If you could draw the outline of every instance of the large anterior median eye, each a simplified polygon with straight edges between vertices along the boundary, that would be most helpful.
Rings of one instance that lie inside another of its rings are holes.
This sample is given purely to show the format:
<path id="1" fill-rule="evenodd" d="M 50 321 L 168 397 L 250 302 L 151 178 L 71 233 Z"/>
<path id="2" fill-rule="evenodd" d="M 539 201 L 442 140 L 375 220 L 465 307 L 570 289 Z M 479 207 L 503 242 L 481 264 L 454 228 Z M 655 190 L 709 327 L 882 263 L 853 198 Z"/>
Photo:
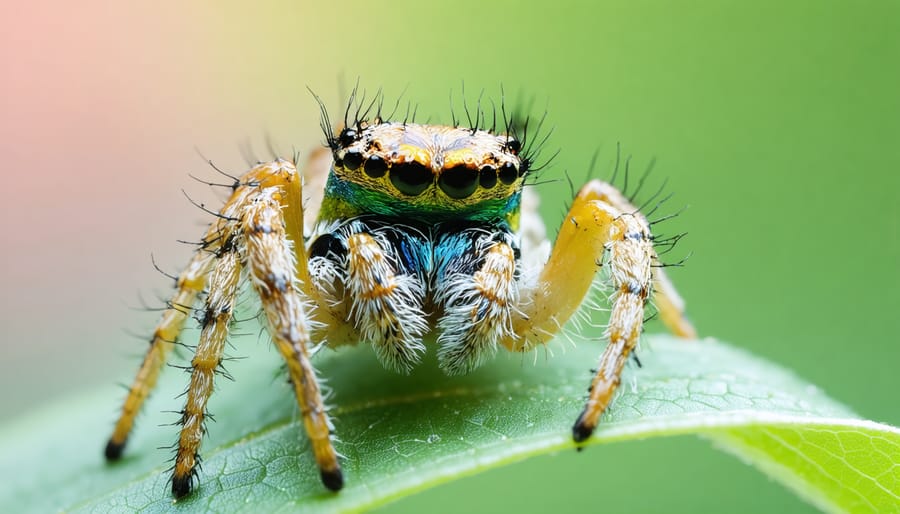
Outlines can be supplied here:
<path id="1" fill-rule="evenodd" d="M 439 187 L 450 197 L 456 199 L 461 199 L 469 197 L 476 190 L 478 179 L 478 171 L 462 165 L 459 165 L 442 171 L 438 181 Z"/>
<path id="2" fill-rule="evenodd" d="M 406 163 L 393 164 L 390 169 L 390 179 L 392 183 L 401 193 L 411 196 L 417 196 L 431 185 L 433 179 L 431 170 L 425 166 L 415 161 L 405 162 Z"/>

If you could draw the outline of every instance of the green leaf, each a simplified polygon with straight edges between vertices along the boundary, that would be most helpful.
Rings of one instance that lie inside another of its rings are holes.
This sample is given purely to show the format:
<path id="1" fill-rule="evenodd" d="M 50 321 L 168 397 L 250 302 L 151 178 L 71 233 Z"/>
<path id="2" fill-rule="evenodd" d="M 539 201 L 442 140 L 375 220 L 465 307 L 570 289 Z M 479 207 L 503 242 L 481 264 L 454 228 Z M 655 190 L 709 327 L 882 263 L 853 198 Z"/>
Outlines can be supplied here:
<path id="1" fill-rule="evenodd" d="M 509 354 L 466 377 L 444 377 L 431 359 L 409 378 L 384 371 L 366 347 L 321 352 L 318 359 L 320 375 L 328 380 L 347 486 L 336 495 L 323 489 L 297 417 L 297 409 L 274 354 L 263 342 L 234 345 L 253 357 L 231 363 L 229 370 L 237 382 L 222 380 L 209 405 L 218 422 L 210 423 L 199 487 L 192 496 L 175 504 L 176 511 L 285 511 L 302 507 L 311 511 L 354 511 L 371 507 L 437 484 L 534 455 L 571 448 L 570 427 L 581 408 L 590 368 L 600 352 L 594 344 L 554 349 L 555 357 Z M 709 438 L 719 447 L 740 456 L 824 510 L 835 512 L 883 512 L 895 510 L 900 502 L 900 430 L 864 420 L 785 370 L 715 341 L 686 342 L 658 336 L 646 338 L 641 367 L 628 368 L 621 390 L 591 443 L 693 433 Z M 159 414 L 163 410 L 179 410 L 182 400 L 172 400 L 187 379 L 169 370 L 162 378 L 163 385 L 151 401 L 121 463 L 105 465 L 101 452 L 119 404 L 113 391 L 77 395 L 0 430 L 0 471 L 5 483 L 0 495 L 0 512 L 97 511 L 122 510 L 161 512 L 173 510 L 165 461 L 171 452 L 155 448 L 174 442 L 177 428 L 156 426 L 176 420 L 175 414 Z"/>

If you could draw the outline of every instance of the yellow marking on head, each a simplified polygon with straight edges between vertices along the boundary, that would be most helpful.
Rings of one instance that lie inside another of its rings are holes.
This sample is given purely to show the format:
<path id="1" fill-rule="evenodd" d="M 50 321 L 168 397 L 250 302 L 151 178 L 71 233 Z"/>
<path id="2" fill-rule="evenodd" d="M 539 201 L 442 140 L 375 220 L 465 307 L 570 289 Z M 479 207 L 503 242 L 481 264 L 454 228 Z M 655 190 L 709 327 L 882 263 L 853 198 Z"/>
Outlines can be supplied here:
<path id="1" fill-rule="evenodd" d="M 468 207 L 489 200 L 505 199 L 520 191 L 528 165 L 518 154 L 519 143 L 506 135 L 497 135 L 486 131 L 435 125 L 405 124 L 389 122 L 378 122 L 371 125 L 362 124 L 351 141 L 345 141 L 334 153 L 334 172 L 339 178 L 414 204 Z"/>

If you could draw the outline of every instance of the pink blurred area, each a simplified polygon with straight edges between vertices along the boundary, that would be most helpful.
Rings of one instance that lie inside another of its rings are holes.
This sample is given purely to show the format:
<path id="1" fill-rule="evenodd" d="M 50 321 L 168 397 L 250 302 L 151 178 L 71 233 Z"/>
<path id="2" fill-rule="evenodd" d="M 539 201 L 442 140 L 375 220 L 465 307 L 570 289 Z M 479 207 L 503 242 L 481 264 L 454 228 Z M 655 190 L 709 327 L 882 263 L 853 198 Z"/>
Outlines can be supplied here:
<path id="1" fill-rule="evenodd" d="M 319 141 L 315 105 L 301 82 L 287 76 L 264 48 L 280 44 L 288 32 L 274 27 L 262 29 L 248 16 L 245 26 L 216 19 L 217 9 L 192 7 L 193 3 L 140 3 L 98 2 L 4 3 L 0 10 L 0 60 L 2 64 L 0 138 L 5 198 L 0 206 L 3 235 L 0 286 L 2 292 L 0 382 L 0 421 L 60 393 L 60 385 L 74 389 L 128 379 L 145 345 L 124 330 L 147 331 L 156 316 L 128 309 L 139 304 L 139 292 L 156 305 L 154 291 L 167 292 L 170 282 L 152 269 L 151 251 L 162 268 L 177 271 L 191 250 L 174 239 L 198 239 L 207 217 L 183 198 L 181 187 L 202 202 L 216 197 L 209 188 L 188 178 L 188 173 L 215 180 L 217 174 L 199 158 L 196 148 L 228 170 L 243 167 L 240 147 L 254 143 L 262 159 L 270 157 L 262 142 L 268 134 L 289 153 L 294 142 L 300 150 Z M 317 65 L 316 48 L 306 48 L 294 54 L 309 67 Z M 335 77 L 317 84 L 337 84 Z"/>

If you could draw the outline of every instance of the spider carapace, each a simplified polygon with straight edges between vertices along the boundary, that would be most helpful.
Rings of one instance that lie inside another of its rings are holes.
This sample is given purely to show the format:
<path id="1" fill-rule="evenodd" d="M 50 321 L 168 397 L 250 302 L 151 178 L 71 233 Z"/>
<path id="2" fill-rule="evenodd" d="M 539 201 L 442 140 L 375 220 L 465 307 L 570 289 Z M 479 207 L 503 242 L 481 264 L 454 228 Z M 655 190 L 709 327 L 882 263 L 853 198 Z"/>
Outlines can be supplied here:
<path id="1" fill-rule="evenodd" d="M 247 277 L 261 302 L 272 340 L 286 364 L 324 486 L 337 492 L 344 484 L 340 463 L 331 439 L 332 428 L 309 354 L 320 345 L 371 344 L 383 365 L 404 374 L 418 363 L 426 349 L 424 341 L 435 340 L 440 367 L 449 375 L 471 372 L 500 349 L 525 353 L 550 341 L 581 306 L 601 269 L 611 286 L 609 324 L 593 338 L 606 340 L 585 407 L 572 428 L 578 443 L 590 437 L 618 385 L 626 359 L 635 348 L 643 326 L 646 305 L 652 298 L 663 322 L 679 336 L 694 337 L 694 329 L 683 315 L 683 304 L 658 264 L 649 222 L 628 199 L 611 185 L 594 179 L 580 188 L 551 249 L 530 188 L 524 189 L 535 164 L 526 139 L 507 121 L 504 131 L 386 121 L 378 117 L 347 121 L 334 133 L 326 116 L 322 117 L 329 148 L 312 153 L 301 175 L 293 162 L 278 160 L 257 165 L 235 181 L 231 194 L 203 238 L 201 247 L 177 279 L 177 289 L 158 325 L 105 451 L 109 460 L 120 458 L 136 415 L 152 388 L 194 304 L 200 303 L 201 336 L 192 360 L 172 479 L 172 493 L 179 498 L 192 491 L 208 402 L 242 281 Z"/>

